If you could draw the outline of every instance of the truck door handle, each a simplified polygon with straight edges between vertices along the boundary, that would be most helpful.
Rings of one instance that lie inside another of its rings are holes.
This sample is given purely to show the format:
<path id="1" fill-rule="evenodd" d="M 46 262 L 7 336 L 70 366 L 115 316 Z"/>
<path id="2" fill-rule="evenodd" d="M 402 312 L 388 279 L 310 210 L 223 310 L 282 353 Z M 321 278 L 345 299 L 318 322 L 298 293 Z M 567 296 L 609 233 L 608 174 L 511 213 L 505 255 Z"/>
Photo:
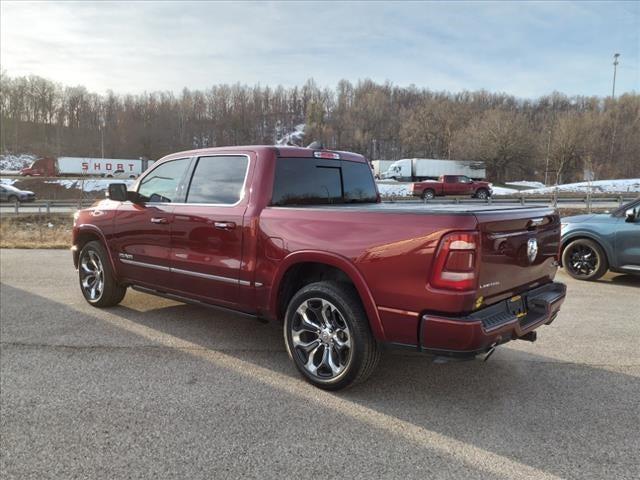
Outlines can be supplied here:
<path id="1" fill-rule="evenodd" d="M 214 225 L 216 229 L 227 230 L 231 230 L 235 228 L 236 224 L 233 222 L 228 222 L 223 221 L 219 222 L 214 222 Z"/>
<path id="2" fill-rule="evenodd" d="M 151 223 L 158 224 L 168 224 L 169 222 L 167 218 L 165 217 L 152 217 L 150 220 Z"/>

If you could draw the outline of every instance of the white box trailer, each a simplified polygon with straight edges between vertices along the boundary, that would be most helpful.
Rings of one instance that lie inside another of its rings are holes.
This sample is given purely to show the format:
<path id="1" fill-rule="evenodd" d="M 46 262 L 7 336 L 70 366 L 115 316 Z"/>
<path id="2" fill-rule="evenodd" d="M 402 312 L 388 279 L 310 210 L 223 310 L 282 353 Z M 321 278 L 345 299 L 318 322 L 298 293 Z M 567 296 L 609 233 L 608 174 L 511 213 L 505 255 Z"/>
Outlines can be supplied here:
<path id="1" fill-rule="evenodd" d="M 420 181 L 430 179 L 437 179 L 442 175 L 465 175 L 475 180 L 485 179 L 486 175 L 484 162 L 475 161 L 411 158 L 412 159 L 402 159 L 392 163 L 388 168 L 381 176 L 382 178 L 393 179 L 400 181 Z"/>
<path id="2" fill-rule="evenodd" d="M 381 178 L 381 175 L 388 170 L 389 166 L 395 162 L 394 160 L 373 160 L 371 162 L 375 178 Z"/>

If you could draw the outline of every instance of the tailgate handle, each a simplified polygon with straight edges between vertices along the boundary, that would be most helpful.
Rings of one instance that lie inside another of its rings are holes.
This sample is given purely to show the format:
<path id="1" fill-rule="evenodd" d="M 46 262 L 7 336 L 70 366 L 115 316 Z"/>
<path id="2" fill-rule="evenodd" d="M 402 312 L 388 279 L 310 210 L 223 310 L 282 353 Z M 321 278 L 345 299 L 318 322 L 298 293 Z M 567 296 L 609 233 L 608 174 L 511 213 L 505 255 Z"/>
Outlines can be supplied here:
<path id="1" fill-rule="evenodd" d="M 527 224 L 527 229 L 531 230 L 543 224 L 545 220 L 545 217 L 541 217 L 539 218 L 534 218 L 529 220 Z"/>

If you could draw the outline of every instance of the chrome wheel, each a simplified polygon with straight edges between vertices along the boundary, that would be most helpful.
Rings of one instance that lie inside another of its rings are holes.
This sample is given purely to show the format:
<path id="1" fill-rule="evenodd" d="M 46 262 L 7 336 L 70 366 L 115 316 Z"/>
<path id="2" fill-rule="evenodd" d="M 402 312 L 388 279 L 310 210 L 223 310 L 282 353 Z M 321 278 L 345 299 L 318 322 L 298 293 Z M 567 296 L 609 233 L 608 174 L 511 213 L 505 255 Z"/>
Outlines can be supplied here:
<path id="1" fill-rule="evenodd" d="M 431 190 L 426 190 L 423 194 L 423 199 L 431 200 L 432 199 L 435 197 L 435 193 Z"/>
<path id="2" fill-rule="evenodd" d="M 486 199 L 488 196 L 487 192 L 484 190 L 479 190 L 476 195 L 478 199 Z"/>
<path id="3" fill-rule="evenodd" d="M 569 253 L 569 262 L 567 266 L 574 274 L 581 276 L 589 276 L 598 269 L 599 263 L 599 258 L 597 253 L 590 247 L 584 244 L 577 244 L 572 247 Z"/>
<path id="4" fill-rule="evenodd" d="M 92 301 L 96 301 L 100 299 L 104 290 L 104 269 L 101 261 L 97 253 L 92 250 L 88 250 L 82 257 L 80 264 L 80 273 L 81 285 L 86 298 Z"/>
<path id="5" fill-rule="evenodd" d="M 296 310 L 291 326 L 292 353 L 297 356 L 306 371 L 314 377 L 324 380 L 331 380 L 341 375 L 348 366 L 352 356 L 352 339 L 350 330 L 342 314 L 331 302 L 320 298 L 310 298 L 302 303 Z"/>

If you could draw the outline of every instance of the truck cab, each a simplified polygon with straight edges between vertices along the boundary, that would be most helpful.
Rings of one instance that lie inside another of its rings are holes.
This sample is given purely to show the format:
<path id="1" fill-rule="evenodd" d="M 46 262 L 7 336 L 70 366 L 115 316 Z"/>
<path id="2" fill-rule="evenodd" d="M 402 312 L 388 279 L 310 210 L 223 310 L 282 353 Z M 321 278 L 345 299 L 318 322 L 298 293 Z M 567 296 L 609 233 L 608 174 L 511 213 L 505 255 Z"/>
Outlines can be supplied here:
<path id="1" fill-rule="evenodd" d="M 57 170 L 56 159 L 48 157 L 36 159 L 29 167 L 24 168 L 20 170 L 20 175 L 29 177 L 30 176 L 35 176 L 52 177 L 57 175 Z"/>

